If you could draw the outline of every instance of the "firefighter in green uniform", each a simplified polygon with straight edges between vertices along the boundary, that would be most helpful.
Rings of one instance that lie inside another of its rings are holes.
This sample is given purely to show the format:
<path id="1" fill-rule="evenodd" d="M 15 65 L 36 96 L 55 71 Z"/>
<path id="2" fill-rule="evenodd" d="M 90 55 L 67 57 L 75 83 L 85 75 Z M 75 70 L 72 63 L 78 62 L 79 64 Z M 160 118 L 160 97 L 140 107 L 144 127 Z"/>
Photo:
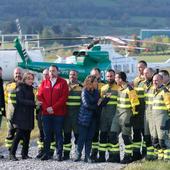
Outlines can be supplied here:
<path id="1" fill-rule="evenodd" d="M 151 68 L 145 68 L 144 71 L 144 75 L 145 79 L 143 83 L 144 83 L 144 87 L 145 103 L 144 123 L 144 139 L 146 146 L 147 153 L 146 154 L 145 159 L 149 161 L 151 160 L 155 160 L 156 156 L 155 154 L 155 150 L 153 146 L 152 147 L 152 143 L 150 131 L 149 129 L 152 129 L 152 107 L 153 95 L 153 90 L 152 79 L 154 74 L 154 70 Z"/>
<path id="2" fill-rule="evenodd" d="M 2 117 L 5 116 L 5 107 L 4 92 L 3 84 L 2 73 L 2 69 L 0 66 L 0 127 L 1 129 Z M 4 156 L 0 154 L 0 158 L 4 158 Z"/>
<path id="3" fill-rule="evenodd" d="M 77 121 L 77 117 L 79 112 L 81 99 L 81 95 L 82 87 L 83 87 L 79 81 L 78 83 L 78 72 L 75 70 L 71 70 L 69 73 L 69 79 L 68 83 L 69 89 L 69 94 L 67 104 L 67 114 L 64 121 L 64 155 L 63 159 L 66 160 L 70 159 L 70 153 L 72 146 L 71 140 L 72 136 L 72 131 L 73 131 L 75 139 L 74 143 L 77 145 L 78 133 Z"/>
<path id="4" fill-rule="evenodd" d="M 7 136 L 5 140 L 5 145 L 10 151 L 10 147 L 11 148 L 14 137 L 16 130 L 11 121 L 12 119 L 12 118 L 14 111 L 14 107 L 16 103 L 16 94 L 12 92 L 14 91 L 16 87 L 16 83 L 20 82 L 22 78 L 22 70 L 20 68 L 16 68 L 14 69 L 14 73 L 13 75 L 14 79 L 8 83 L 5 87 L 4 94 L 5 92 L 5 99 L 6 109 L 6 113 L 8 128 L 8 132 Z"/>
<path id="5" fill-rule="evenodd" d="M 97 120 L 95 132 L 92 143 L 92 147 L 91 156 L 92 161 L 97 161 L 98 150 L 99 146 L 99 133 L 100 117 L 102 107 L 98 107 L 97 110 L 98 115 Z M 96 67 L 92 69 L 90 73 L 90 75 L 94 75 L 97 79 L 98 83 L 98 87 L 99 93 L 100 93 L 102 86 L 105 84 L 104 81 L 101 80 L 101 70 L 98 68 Z"/>
<path id="6" fill-rule="evenodd" d="M 139 74 L 134 80 L 134 89 L 136 90 L 139 100 L 140 103 L 137 110 L 139 114 L 133 117 L 132 118 L 133 136 L 133 160 L 137 160 L 142 159 L 141 148 L 142 145 L 142 151 L 144 156 L 146 153 L 146 148 L 144 142 L 142 142 L 142 135 L 144 138 L 144 115 L 145 109 L 144 92 L 144 76 L 143 72 L 146 67 L 147 67 L 147 63 L 144 61 L 142 60 L 138 62 L 137 66 Z"/>
<path id="7" fill-rule="evenodd" d="M 101 101 L 102 108 L 100 120 L 100 134 L 99 153 L 99 157 L 97 161 L 98 162 L 105 162 L 106 160 L 105 155 L 106 151 L 109 151 L 109 158 L 107 161 L 111 162 L 112 160 L 112 156 L 110 150 L 111 141 L 110 138 L 110 131 L 113 117 L 114 117 L 116 111 L 117 101 L 117 97 L 118 87 L 115 82 L 115 74 L 114 70 L 111 69 L 106 72 L 106 76 L 107 84 L 102 87 L 101 90 L 101 95 L 102 103 Z"/>
<path id="8" fill-rule="evenodd" d="M 153 127 L 154 128 L 150 129 L 152 138 L 152 143 L 155 148 L 158 149 L 158 159 L 161 160 L 170 160 L 170 142 L 168 137 L 168 133 L 170 129 L 170 93 L 167 88 L 163 85 L 163 76 L 159 74 L 155 74 L 153 78 L 154 95 L 154 99 L 152 103 L 152 113 Z"/>
<path id="9" fill-rule="evenodd" d="M 110 150 L 112 154 L 112 162 L 120 162 L 120 156 L 119 141 L 118 137 L 120 133 L 122 133 L 122 137 L 125 145 L 124 157 L 121 161 L 122 164 L 129 163 L 133 161 L 132 156 L 133 146 L 131 138 L 132 133 L 131 128 L 131 117 L 134 115 L 139 114 L 136 112 L 136 108 L 139 104 L 139 102 L 137 94 L 135 90 L 128 84 L 126 80 L 127 78 L 125 73 L 124 72 L 120 72 L 115 75 L 115 79 L 116 83 L 120 86 L 118 92 L 117 103 L 117 107 L 115 116 L 113 118 L 111 129 L 112 144 Z"/>

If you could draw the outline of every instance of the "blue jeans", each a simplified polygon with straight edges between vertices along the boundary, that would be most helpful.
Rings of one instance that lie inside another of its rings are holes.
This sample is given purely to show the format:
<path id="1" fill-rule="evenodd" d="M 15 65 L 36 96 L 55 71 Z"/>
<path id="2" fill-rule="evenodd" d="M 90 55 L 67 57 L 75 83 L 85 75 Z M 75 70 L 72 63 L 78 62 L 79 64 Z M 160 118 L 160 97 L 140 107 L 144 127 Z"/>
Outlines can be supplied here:
<path id="1" fill-rule="evenodd" d="M 93 137 L 95 132 L 96 124 L 96 120 L 93 119 L 93 120 L 88 127 L 80 125 L 79 125 L 78 129 L 79 128 L 78 146 L 78 154 L 81 156 L 84 145 L 85 147 L 85 158 L 89 158 L 90 156 L 91 149 Z"/>
<path id="2" fill-rule="evenodd" d="M 63 146 L 63 135 L 62 133 L 64 120 L 64 116 L 48 115 L 43 115 L 42 118 L 43 125 L 44 137 L 44 148 L 45 154 L 50 155 L 50 144 L 52 140 L 53 136 L 54 133 L 55 135 L 56 140 L 57 154 L 60 156 L 62 156 Z"/>

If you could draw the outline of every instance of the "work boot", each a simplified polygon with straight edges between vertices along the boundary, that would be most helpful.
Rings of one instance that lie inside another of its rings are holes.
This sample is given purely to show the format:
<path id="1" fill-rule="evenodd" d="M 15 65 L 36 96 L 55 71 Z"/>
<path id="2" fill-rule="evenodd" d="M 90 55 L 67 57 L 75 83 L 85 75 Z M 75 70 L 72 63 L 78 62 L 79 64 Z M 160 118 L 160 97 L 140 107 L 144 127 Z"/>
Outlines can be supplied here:
<path id="1" fill-rule="evenodd" d="M 38 152 L 38 156 L 37 154 L 36 158 L 39 159 L 43 156 L 44 152 L 43 148 L 42 150 L 41 148 Z"/>
<path id="2" fill-rule="evenodd" d="M 63 161 L 62 155 L 57 155 L 57 161 L 59 162 Z"/>
<path id="3" fill-rule="evenodd" d="M 96 161 L 97 160 L 97 156 L 98 150 L 96 149 L 92 149 L 92 152 L 90 157 L 92 161 Z"/>
<path id="4" fill-rule="evenodd" d="M 2 155 L 0 155 L 0 159 L 3 159 L 5 157 Z"/>
<path id="5" fill-rule="evenodd" d="M 99 153 L 99 157 L 96 162 L 106 162 L 105 153 L 105 151 L 100 151 Z"/>
<path id="6" fill-rule="evenodd" d="M 120 154 L 118 153 L 114 154 L 109 152 L 109 159 L 108 157 L 107 162 L 118 163 L 120 163 Z"/>
<path id="7" fill-rule="evenodd" d="M 93 162 L 90 157 L 85 157 L 84 162 L 88 163 L 92 163 Z"/>
<path id="8" fill-rule="evenodd" d="M 133 158 L 132 156 L 133 161 L 141 160 L 143 158 L 140 152 L 140 150 L 136 150 L 138 151 L 133 151 Z"/>
<path id="9" fill-rule="evenodd" d="M 64 151 L 64 155 L 63 160 L 69 160 L 70 158 L 70 152 L 68 151 Z"/>
<path id="10" fill-rule="evenodd" d="M 121 164 L 127 164 L 132 162 L 133 160 L 131 156 L 130 155 L 126 155 L 125 153 L 123 160 L 120 161 Z"/>
<path id="11" fill-rule="evenodd" d="M 45 154 L 40 158 L 43 162 L 45 160 L 49 160 L 50 158 L 50 156 L 46 154 Z"/>
<path id="12" fill-rule="evenodd" d="M 22 159 L 31 159 L 33 158 L 27 155 L 22 155 Z"/>
<path id="13" fill-rule="evenodd" d="M 75 162 L 81 161 L 81 154 L 80 153 L 76 153 L 76 157 L 74 161 Z"/>
<path id="14" fill-rule="evenodd" d="M 18 158 L 14 155 L 10 154 L 9 159 L 13 161 L 18 161 Z"/>

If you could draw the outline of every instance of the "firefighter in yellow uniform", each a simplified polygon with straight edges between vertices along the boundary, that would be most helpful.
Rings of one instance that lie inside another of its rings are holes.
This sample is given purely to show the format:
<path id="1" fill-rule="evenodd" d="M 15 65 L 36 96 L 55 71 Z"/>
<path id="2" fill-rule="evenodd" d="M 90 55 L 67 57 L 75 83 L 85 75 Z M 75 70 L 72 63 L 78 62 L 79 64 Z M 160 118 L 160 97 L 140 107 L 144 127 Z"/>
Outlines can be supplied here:
<path id="1" fill-rule="evenodd" d="M 111 141 L 110 136 L 110 131 L 113 117 L 114 117 L 116 111 L 117 101 L 117 97 L 118 87 L 115 82 L 115 74 L 114 70 L 111 69 L 106 72 L 106 76 L 107 84 L 102 87 L 101 90 L 101 104 L 102 108 L 100 120 L 99 126 L 100 124 L 100 133 L 99 152 L 99 157 L 97 161 L 98 162 L 105 162 L 106 160 L 105 154 L 107 150 L 108 152 L 109 150 L 109 157 L 107 161 L 112 162 L 112 156 L 110 150 Z"/>
<path id="2" fill-rule="evenodd" d="M 72 146 L 71 140 L 72 136 L 72 131 L 73 131 L 75 139 L 74 143 L 77 145 L 78 134 L 77 117 L 79 112 L 81 101 L 81 96 L 82 86 L 80 82 L 78 82 L 78 72 L 75 70 L 71 70 L 69 73 L 69 80 L 68 84 L 69 88 L 69 94 L 67 104 L 67 114 L 64 121 L 64 155 L 63 159 L 66 160 L 70 159 L 70 153 Z"/>
<path id="3" fill-rule="evenodd" d="M 110 150 L 111 153 L 112 151 L 112 162 L 122 162 L 120 163 L 124 164 L 129 163 L 133 161 L 132 157 L 133 145 L 131 137 L 132 133 L 131 128 L 131 120 L 132 116 L 138 114 L 136 111 L 136 108 L 139 104 L 139 102 L 137 94 L 135 90 L 128 84 L 126 80 L 127 78 L 125 73 L 124 72 L 120 72 L 115 75 L 115 79 L 116 83 L 120 86 L 118 91 L 117 104 L 117 108 L 115 116 L 114 115 L 111 128 L 112 144 Z M 124 158 L 120 161 L 120 157 L 119 140 L 119 134 L 122 133 L 122 137 L 125 145 Z"/>
<path id="4" fill-rule="evenodd" d="M 98 114 L 96 126 L 95 133 L 93 138 L 92 145 L 91 158 L 93 162 L 97 161 L 97 157 L 99 149 L 99 136 L 100 132 L 99 131 L 100 119 L 101 111 L 102 107 L 98 107 L 97 114 Z M 105 83 L 103 83 L 105 82 L 101 80 L 101 70 L 98 68 L 96 67 L 92 69 L 90 73 L 90 75 L 94 75 L 97 79 L 98 83 L 98 88 L 100 94 L 101 90 L 101 89 Z"/>
<path id="5" fill-rule="evenodd" d="M 159 74 L 163 76 L 163 83 L 168 90 L 170 91 L 170 76 L 168 71 L 166 70 L 161 70 L 160 69 Z"/>
<path id="6" fill-rule="evenodd" d="M 134 80 L 134 89 L 136 90 L 139 100 L 140 103 L 137 110 L 139 114 L 135 116 L 132 118 L 133 136 L 133 160 L 138 160 L 142 159 L 142 154 L 144 155 L 146 154 L 146 147 L 144 146 L 144 142 L 142 142 L 142 135 L 144 138 L 144 115 L 145 109 L 144 92 L 144 73 L 143 73 L 145 68 L 147 67 L 147 63 L 144 61 L 142 60 L 138 62 L 137 66 L 139 74 Z M 142 153 L 141 152 L 141 145 L 142 147 Z"/>
<path id="7" fill-rule="evenodd" d="M 7 121 L 8 127 L 8 132 L 7 136 L 5 140 L 5 146 L 10 150 L 16 130 L 11 121 L 14 111 L 14 107 L 16 103 L 16 94 L 12 92 L 14 91 L 16 87 L 16 83 L 20 82 L 22 78 L 22 70 L 20 68 L 16 68 L 14 69 L 14 73 L 13 75 L 14 79 L 5 86 L 5 91 L 4 89 L 5 96 L 6 112 Z"/>
<path id="8" fill-rule="evenodd" d="M 151 161 L 149 160 L 154 160 L 156 159 L 155 150 L 153 146 L 152 147 L 152 142 L 151 138 L 150 129 L 152 129 L 152 105 L 154 93 L 152 82 L 152 79 L 154 74 L 154 70 L 151 68 L 145 68 L 144 71 L 144 78 L 145 76 L 144 86 L 145 94 L 144 92 L 145 98 L 145 105 L 144 122 L 144 139 L 146 146 L 146 148 L 147 152 L 145 156 L 145 160 Z"/>
<path id="9" fill-rule="evenodd" d="M 168 134 L 170 129 L 170 93 L 167 88 L 163 85 L 163 76 L 159 74 L 155 74 L 153 78 L 154 95 L 154 99 L 152 105 L 152 113 L 153 127 L 154 128 L 150 129 L 152 138 L 152 143 L 155 148 L 158 149 L 158 159 L 161 160 L 169 161 L 170 159 L 170 143 Z"/>

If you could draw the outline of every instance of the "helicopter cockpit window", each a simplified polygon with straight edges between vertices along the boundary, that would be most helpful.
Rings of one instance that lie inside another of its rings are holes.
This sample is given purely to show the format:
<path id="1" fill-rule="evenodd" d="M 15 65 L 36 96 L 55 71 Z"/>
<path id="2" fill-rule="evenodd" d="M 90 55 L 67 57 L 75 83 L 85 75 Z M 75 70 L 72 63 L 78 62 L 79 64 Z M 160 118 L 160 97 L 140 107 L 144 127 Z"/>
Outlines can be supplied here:
<path id="1" fill-rule="evenodd" d="M 77 59 L 77 65 L 83 65 L 84 63 L 85 57 L 83 56 L 78 56 Z"/>
<path id="2" fill-rule="evenodd" d="M 74 51 L 73 54 L 74 56 L 78 56 L 79 52 L 80 51 Z"/>

